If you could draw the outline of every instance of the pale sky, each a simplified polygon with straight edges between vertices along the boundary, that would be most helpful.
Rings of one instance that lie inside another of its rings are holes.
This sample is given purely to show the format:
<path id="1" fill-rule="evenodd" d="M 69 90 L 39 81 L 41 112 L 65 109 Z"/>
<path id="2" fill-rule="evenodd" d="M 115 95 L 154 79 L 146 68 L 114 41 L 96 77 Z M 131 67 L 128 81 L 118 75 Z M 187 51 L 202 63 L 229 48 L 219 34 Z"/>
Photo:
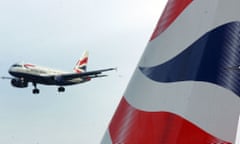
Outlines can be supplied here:
<path id="1" fill-rule="evenodd" d="M 109 76 L 104 78 L 95 79 L 87 83 L 66 87 L 66 92 L 59 94 L 56 87 L 37 85 L 41 92 L 37 96 L 32 94 L 32 83 L 28 88 L 22 89 L 12 87 L 9 80 L 1 80 L 0 85 L 1 94 L 0 97 L 0 144 L 81 144 L 79 143 L 95 144 L 100 143 L 102 138 L 115 111 L 131 76 L 146 46 L 165 5 L 168 0 L 123 0 L 119 1 L 105 0 L 26 0 L 0 0 L 0 76 L 9 76 L 7 71 L 11 64 L 21 61 L 28 62 L 71 72 L 77 60 L 81 57 L 83 50 L 89 50 L 89 59 L 88 70 L 93 70 L 112 67 L 117 67 L 118 71 L 108 72 Z"/>

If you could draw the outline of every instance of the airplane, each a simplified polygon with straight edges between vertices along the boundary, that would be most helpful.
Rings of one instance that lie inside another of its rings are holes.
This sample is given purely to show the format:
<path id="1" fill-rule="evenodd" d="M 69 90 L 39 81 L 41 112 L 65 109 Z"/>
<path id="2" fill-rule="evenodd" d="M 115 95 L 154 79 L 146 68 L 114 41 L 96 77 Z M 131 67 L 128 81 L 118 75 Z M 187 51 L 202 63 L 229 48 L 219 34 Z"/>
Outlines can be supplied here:
<path id="1" fill-rule="evenodd" d="M 240 0 L 168 0 L 165 8 L 139 62 L 112 118 L 101 142 L 103 144 L 233 144 L 236 139 L 237 126 L 240 113 L 240 74 L 239 70 L 232 70 L 240 64 Z"/>
<path id="2" fill-rule="evenodd" d="M 17 63 L 12 65 L 9 70 L 8 73 L 14 77 L 2 77 L 2 79 L 11 79 L 11 82 L 12 86 L 19 88 L 24 88 L 28 87 L 28 83 L 32 83 L 34 87 L 32 91 L 33 94 L 39 94 L 41 91 L 37 88 L 37 84 L 50 85 L 54 85 L 59 86 L 58 91 L 59 92 L 64 92 L 65 90 L 64 86 L 78 84 L 90 81 L 93 77 L 94 78 L 104 77 L 108 75 L 102 75 L 102 72 L 110 71 L 115 70 L 115 68 L 111 68 L 92 71 L 87 71 L 88 53 L 89 52 L 85 51 L 81 59 L 79 60 L 78 61 L 73 69 L 73 72 L 68 72 L 57 70 L 28 63 Z"/>

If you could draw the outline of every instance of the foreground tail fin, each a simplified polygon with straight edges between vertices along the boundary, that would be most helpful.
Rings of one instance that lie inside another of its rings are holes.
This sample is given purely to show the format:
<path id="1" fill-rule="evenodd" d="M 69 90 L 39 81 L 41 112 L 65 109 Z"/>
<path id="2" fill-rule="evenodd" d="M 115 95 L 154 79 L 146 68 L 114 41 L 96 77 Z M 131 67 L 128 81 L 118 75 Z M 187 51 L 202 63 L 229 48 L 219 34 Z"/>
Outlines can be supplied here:
<path id="1" fill-rule="evenodd" d="M 143 144 L 147 143 L 156 144 L 229 144 L 234 143 L 236 135 L 238 119 L 240 112 L 240 72 L 236 70 L 226 70 L 226 68 L 233 66 L 239 66 L 240 62 L 240 0 L 169 0 L 161 18 L 150 40 L 119 105 L 112 119 L 102 142 L 104 144 Z"/>
<path id="2" fill-rule="evenodd" d="M 79 60 L 78 61 L 75 67 L 74 68 L 74 72 L 79 73 L 86 72 L 87 70 L 88 55 L 88 51 L 85 51 L 83 54 L 82 58 Z"/>

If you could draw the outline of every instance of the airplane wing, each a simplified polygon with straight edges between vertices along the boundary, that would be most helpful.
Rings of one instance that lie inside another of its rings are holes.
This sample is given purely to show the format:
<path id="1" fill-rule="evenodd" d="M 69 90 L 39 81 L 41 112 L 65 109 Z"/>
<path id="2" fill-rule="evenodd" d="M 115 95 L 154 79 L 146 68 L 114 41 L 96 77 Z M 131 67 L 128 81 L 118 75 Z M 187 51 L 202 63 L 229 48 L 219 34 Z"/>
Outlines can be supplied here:
<path id="1" fill-rule="evenodd" d="M 1 79 L 13 79 L 15 78 L 11 77 L 2 76 Z"/>
<path id="2" fill-rule="evenodd" d="M 104 77 L 108 75 L 101 75 L 102 71 L 103 72 L 109 71 L 116 70 L 116 68 L 107 68 L 109 69 L 104 69 L 93 71 L 86 72 L 82 73 L 78 73 L 64 74 L 60 75 L 61 77 L 62 78 L 66 80 L 76 78 L 82 78 L 87 77 L 91 78 Z"/>

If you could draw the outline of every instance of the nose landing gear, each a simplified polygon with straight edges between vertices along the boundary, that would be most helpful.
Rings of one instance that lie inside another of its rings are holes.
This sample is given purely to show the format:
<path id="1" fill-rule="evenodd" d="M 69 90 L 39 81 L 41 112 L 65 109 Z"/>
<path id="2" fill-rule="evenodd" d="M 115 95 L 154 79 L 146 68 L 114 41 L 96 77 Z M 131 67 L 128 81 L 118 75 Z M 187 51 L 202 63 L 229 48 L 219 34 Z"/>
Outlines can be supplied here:
<path id="1" fill-rule="evenodd" d="M 37 87 L 36 83 L 33 83 L 34 89 L 32 91 L 33 94 L 39 94 L 40 92 L 40 91 Z"/>

